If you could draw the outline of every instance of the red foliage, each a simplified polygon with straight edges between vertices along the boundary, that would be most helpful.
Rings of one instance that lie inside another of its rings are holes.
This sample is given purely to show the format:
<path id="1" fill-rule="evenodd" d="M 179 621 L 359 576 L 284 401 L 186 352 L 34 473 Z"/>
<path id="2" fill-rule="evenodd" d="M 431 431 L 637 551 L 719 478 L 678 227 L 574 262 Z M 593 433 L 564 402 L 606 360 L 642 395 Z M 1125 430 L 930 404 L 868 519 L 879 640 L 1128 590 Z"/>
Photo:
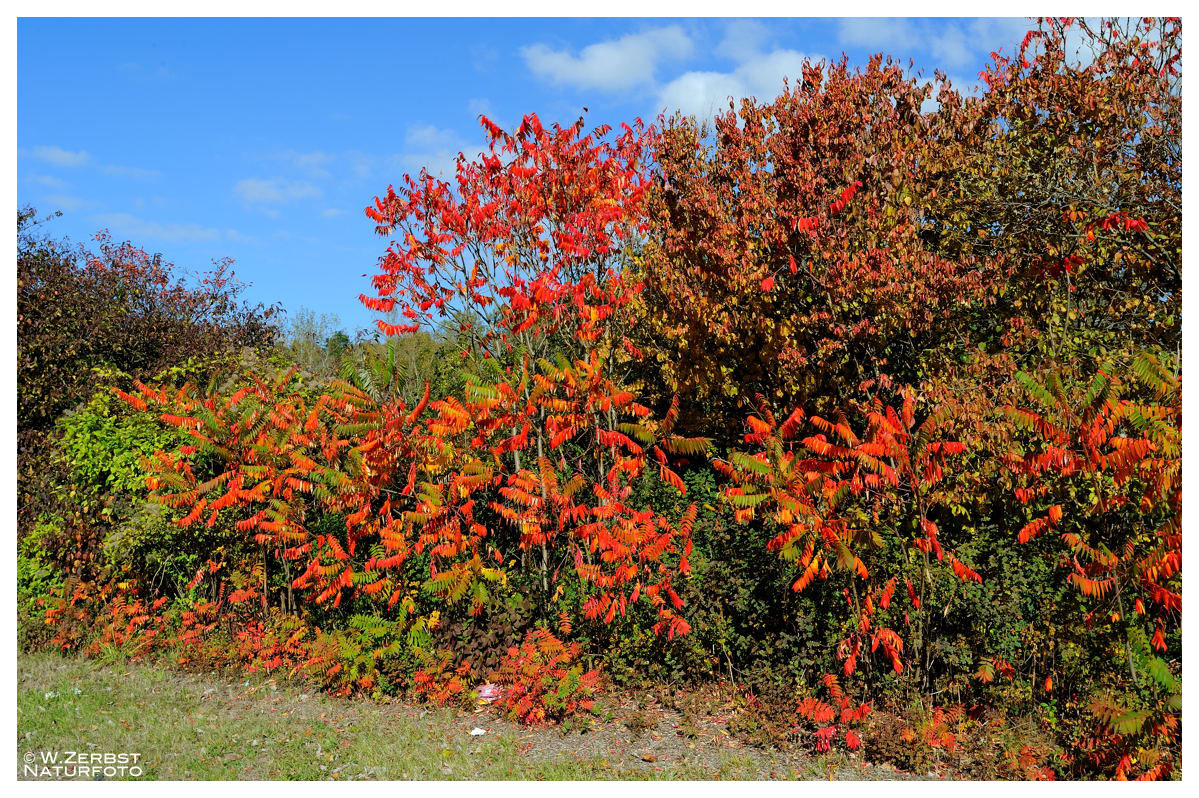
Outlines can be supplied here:
<path id="1" fill-rule="evenodd" d="M 545 628 L 529 632 L 519 648 L 513 647 L 508 650 L 495 677 L 505 689 L 496 704 L 519 722 L 530 725 L 538 725 L 591 709 L 594 703 L 593 697 L 598 688 L 598 670 L 585 671 L 576 661 L 580 651 L 578 642 L 565 644 Z"/>
<path id="2" fill-rule="evenodd" d="M 604 335 L 613 314 L 624 308 L 639 289 L 618 266 L 645 227 L 640 205 L 649 186 L 646 158 L 654 134 L 638 121 L 610 140 L 607 125 L 585 134 L 582 119 L 568 127 L 544 127 L 536 115 L 528 115 L 511 134 L 482 117 L 490 149 L 474 161 L 459 154 L 452 182 L 444 182 L 426 172 L 406 177 L 398 192 L 392 187 L 366 211 L 381 235 L 395 235 L 373 281 L 378 296 L 361 298 L 368 307 L 383 313 L 397 312 L 405 318 L 401 324 L 379 321 L 380 330 L 389 335 L 414 331 L 454 311 L 468 308 L 486 322 L 478 326 L 479 344 L 509 346 L 560 329 L 591 345 Z"/>
<path id="3" fill-rule="evenodd" d="M 870 702 L 855 704 L 845 693 L 835 675 L 826 673 L 822 681 L 832 704 L 810 695 L 800 701 L 797 708 L 798 714 L 818 727 L 815 733 L 817 752 L 826 752 L 830 750 L 839 732 L 848 750 L 857 750 L 861 745 L 861 740 L 852 727 L 860 725 L 871 711 L 872 707 Z"/>
<path id="4" fill-rule="evenodd" d="M 851 522 L 855 506 L 878 522 L 881 514 L 889 511 L 912 515 L 920 532 L 911 543 L 921 556 L 926 575 L 933 555 L 937 561 L 945 557 L 937 525 L 929 516 L 935 502 L 933 490 L 942 481 L 946 464 L 965 450 L 963 444 L 942 438 L 943 417 L 935 413 L 917 424 L 914 394 L 904 391 L 902 409 L 886 406 L 875 396 L 868 405 L 866 438 L 859 438 L 843 415 L 831 421 L 816 415 L 805 420 L 815 433 L 801 438 L 806 415 L 798 408 L 781 425 L 763 404 L 759 416 L 751 417 L 745 441 L 762 447 L 758 454 L 733 453 L 729 462 L 715 461 L 716 468 L 731 479 L 725 494 L 736 509 L 737 520 L 747 522 L 759 515 L 781 529 L 768 548 L 796 561 L 799 575 L 792 587 L 797 591 L 831 576 L 835 567 L 848 573 L 850 584 L 842 590 L 855 620 L 838 650 L 847 676 L 853 673 L 865 648 L 883 655 L 896 674 L 903 673 L 904 639 L 883 620 L 897 586 L 896 576 L 879 580 L 861 557 L 876 543 L 874 533 Z M 948 557 L 954 574 L 964 582 L 981 582 L 981 577 L 952 554 Z M 922 603 L 909 580 L 906 587 L 919 618 Z M 862 593 L 855 584 L 860 579 L 864 584 Z"/>

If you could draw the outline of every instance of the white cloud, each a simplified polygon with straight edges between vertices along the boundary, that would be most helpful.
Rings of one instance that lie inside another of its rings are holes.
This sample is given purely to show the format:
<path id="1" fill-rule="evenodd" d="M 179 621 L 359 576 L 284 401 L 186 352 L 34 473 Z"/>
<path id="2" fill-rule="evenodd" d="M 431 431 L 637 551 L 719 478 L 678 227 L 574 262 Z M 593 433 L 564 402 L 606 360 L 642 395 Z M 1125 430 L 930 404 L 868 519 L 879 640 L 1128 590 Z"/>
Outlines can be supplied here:
<path id="1" fill-rule="evenodd" d="M 86 165 L 91 159 L 91 155 L 85 151 L 70 151 L 57 146 L 49 145 L 40 145 L 32 148 L 30 154 L 35 158 L 57 166 L 66 167 L 76 167 Z"/>
<path id="2" fill-rule="evenodd" d="M 19 154 L 26 155 L 58 167 L 71 168 L 93 165 L 101 173 L 108 175 L 141 179 L 159 178 L 163 174 L 157 170 L 126 166 L 106 164 L 96 164 L 91 153 L 83 150 L 74 151 L 53 145 L 40 145 L 27 150 L 19 150 Z"/>
<path id="3" fill-rule="evenodd" d="M 96 206 L 95 202 L 71 195 L 57 194 L 42 196 L 43 203 L 54 208 L 64 210 L 73 211 Z"/>
<path id="4" fill-rule="evenodd" d="M 93 221 L 113 230 L 120 237 L 127 236 L 138 239 L 152 239 L 166 241 L 189 240 L 197 241 L 208 240 L 216 240 L 222 237 L 221 231 L 192 223 L 161 223 L 142 219 L 127 213 L 112 213 L 93 216 Z"/>
<path id="5" fill-rule="evenodd" d="M 672 25 L 586 46 L 577 54 L 567 50 L 556 50 L 542 42 L 521 48 L 520 52 L 530 70 L 540 77 L 558 84 L 584 89 L 596 89 L 615 92 L 653 83 L 657 67 L 661 61 L 686 58 L 692 53 L 693 43 L 680 26 Z"/>
<path id="6" fill-rule="evenodd" d="M 235 229 L 227 229 L 224 234 L 228 240 L 238 243 L 251 244 L 256 244 L 261 243 L 257 237 L 243 233 Z"/>
<path id="7" fill-rule="evenodd" d="M 368 180 L 376 191 L 390 182 L 398 186 L 402 173 L 417 175 L 424 166 L 435 176 L 448 180 L 455 174 L 458 153 L 465 151 L 470 158 L 485 149 L 484 138 L 478 131 L 468 138 L 461 135 L 457 130 L 424 123 L 412 124 L 405 130 L 400 147 L 391 152 L 371 152 L 355 149 L 340 151 L 309 151 L 283 150 L 258 156 L 262 163 L 286 163 L 295 177 L 254 177 L 241 180 L 234 185 L 234 192 L 243 202 L 254 205 L 256 210 L 269 216 L 277 215 L 276 206 L 295 200 L 329 196 L 329 204 L 350 186 L 356 187 Z M 344 208 L 326 206 L 320 213 L 327 219 L 346 212 Z M 468 107 L 479 112 L 487 110 L 485 102 L 472 100 Z M 477 124 L 471 123 L 471 131 L 477 131 Z"/>
<path id="8" fill-rule="evenodd" d="M 735 74 L 693 71 L 686 73 L 667 84 L 659 93 L 659 110 L 664 110 L 668 115 L 677 110 L 689 115 L 706 118 L 725 108 L 730 97 L 735 99 L 747 93 L 745 86 Z"/>
<path id="9" fill-rule="evenodd" d="M 454 130 L 421 123 L 408 126 L 400 150 L 386 153 L 349 150 L 334 152 L 285 150 L 263 157 L 264 161 L 285 162 L 303 177 L 298 179 L 278 178 L 248 178 L 236 183 L 235 192 L 243 201 L 260 205 L 281 204 L 292 200 L 322 196 L 330 180 L 337 184 L 364 181 L 398 181 L 397 169 L 416 175 L 426 165 L 432 174 L 447 177 L 453 174 L 455 162 L 459 151 L 477 152 L 483 148 L 481 135 L 474 142 L 466 140 Z M 339 212 L 335 209 L 324 213 L 327 217 Z M 259 207 L 263 211 L 269 214 L 270 208 Z"/>
<path id="10" fill-rule="evenodd" d="M 1036 20 L 1024 17 L 1007 17 L 1003 18 L 979 18 L 971 21 L 968 34 L 980 43 L 989 43 L 979 48 L 987 58 L 994 50 L 1003 50 L 1010 55 L 1015 52 L 1027 31 L 1036 28 Z"/>
<path id="11" fill-rule="evenodd" d="M 371 159 L 369 155 L 356 150 L 336 151 L 282 149 L 276 151 L 256 154 L 255 159 L 273 171 L 284 165 L 283 171 L 298 176 L 292 179 L 286 177 L 262 178 L 249 178 L 238 183 L 239 196 L 248 201 L 283 201 L 278 195 L 290 191 L 297 191 L 301 197 L 315 196 L 321 192 L 319 185 L 332 179 L 338 181 L 369 176 L 370 170 L 366 166 Z M 277 196 L 273 199 L 249 200 L 246 196 Z"/>
<path id="12" fill-rule="evenodd" d="M 759 21 L 753 20 L 732 20 L 726 25 L 724 37 L 714 50 L 717 55 L 737 61 L 745 60 L 754 56 L 760 51 L 770 37 L 769 30 L 766 25 Z"/>
<path id="13" fill-rule="evenodd" d="M 137 167 L 133 167 L 113 165 L 100 166 L 100 171 L 108 175 L 146 180 L 149 179 L 155 179 L 162 176 L 162 172 L 156 170 Z"/>
<path id="14" fill-rule="evenodd" d="M 493 103 L 489 100 L 485 98 L 469 98 L 467 106 L 469 111 L 472 116 L 477 117 L 481 115 L 494 119 L 495 115 L 495 109 Z"/>
<path id="15" fill-rule="evenodd" d="M 500 52 L 495 48 L 486 44 L 476 44 L 471 46 L 467 55 L 471 61 L 473 67 L 477 72 L 486 73 L 492 71 L 500 56 Z"/>
<path id="16" fill-rule="evenodd" d="M 345 153 L 341 156 L 347 163 L 354 176 L 359 179 L 365 179 L 374 177 L 378 175 L 381 157 L 358 150 L 352 150 Z"/>
<path id="17" fill-rule="evenodd" d="M 895 49 L 907 52 L 922 45 L 923 41 L 921 33 L 916 27 L 913 21 L 903 18 L 894 19 L 882 18 L 853 17 L 840 19 L 838 27 L 838 40 L 845 45 L 883 49 Z"/>
<path id="18" fill-rule="evenodd" d="M 443 147 L 447 140 L 457 140 L 457 134 L 452 131 L 441 129 L 429 124 L 419 124 L 408 127 L 405 137 L 405 148 L 411 148 L 429 150 Z"/>
<path id="19" fill-rule="evenodd" d="M 406 132 L 402 152 L 391 156 L 387 160 L 387 166 L 391 168 L 399 168 L 415 176 L 422 168 L 427 168 L 432 175 L 448 180 L 456 173 L 456 162 L 459 152 L 466 152 L 469 156 L 483 149 L 480 144 L 472 148 L 456 131 L 426 124 L 411 125 Z"/>
<path id="20" fill-rule="evenodd" d="M 296 169 L 305 173 L 313 179 L 322 179 L 330 176 L 329 167 L 336 161 L 337 155 L 321 151 L 301 152 L 293 150 L 288 150 L 278 153 L 275 157 L 286 162 Z"/>
<path id="21" fill-rule="evenodd" d="M 937 34 L 929 36 L 927 44 L 932 63 L 940 68 L 957 68 L 980 60 L 980 54 L 971 45 L 977 46 L 979 42 L 991 43 L 994 50 L 1000 40 L 995 38 L 974 38 L 956 25 L 946 24 Z"/>
<path id="22" fill-rule="evenodd" d="M 321 213 L 322 217 L 329 218 L 333 218 L 346 214 L 345 210 L 337 208 L 326 208 Z"/>
<path id="23" fill-rule="evenodd" d="M 57 177 L 45 175 L 30 175 L 24 180 L 42 185 L 48 188 L 61 190 L 67 187 L 68 183 L 64 180 Z"/>
<path id="24" fill-rule="evenodd" d="M 673 80 L 661 89 L 658 96 L 658 109 L 669 114 L 676 110 L 704 119 L 727 108 L 730 97 L 735 102 L 744 97 L 756 97 L 764 102 L 773 99 L 782 92 L 784 77 L 790 78 L 793 85 L 802 75 L 802 66 L 807 56 L 794 50 L 782 49 L 766 53 L 751 54 L 731 72 L 688 72 Z"/>
<path id="25" fill-rule="evenodd" d="M 170 201 L 165 197 L 154 195 L 148 198 L 144 197 L 137 197 L 132 200 L 133 207 L 140 209 L 150 206 L 161 208 L 169 205 Z"/>
<path id="26" fill-rule="evenodd" d="M 270 204 L 283 203 L 305 198 L 315 197 L 321 194 L 320 189 L 309 182 L 276 178 L 249 178 L 239 181 L 234 187 L 234 192 L 246 203 Z"/>
<path id="27" fill-rule="evenodd" d="M 843 45 L 861 47 L 895 56 L 927 58 L 921 65 L 927 68 L 940 68 L 949 71 L 981 66 L 988 61 L 990 51 L 1002 49 L 1010 55 L 1018 45 L 1024 33 L 1036 24 L 1032 21 L 1021 17 L 979 18 L 964 22 L 945 20 L 915 20 L 903 18 L 844 18 L 838 22 L 838 40 Z"/>
<path id="28" fill-rule="evenodd" d="M 792 84 L 802 78 L 803 66 L 808 57 L 793 50 L 777 50 L 747 61 L 738 68 L 735 74 L 742 79 L 751 93 L 763 99 L 772 99 L 782 92 L 784 78 L 789 78 Z"/>

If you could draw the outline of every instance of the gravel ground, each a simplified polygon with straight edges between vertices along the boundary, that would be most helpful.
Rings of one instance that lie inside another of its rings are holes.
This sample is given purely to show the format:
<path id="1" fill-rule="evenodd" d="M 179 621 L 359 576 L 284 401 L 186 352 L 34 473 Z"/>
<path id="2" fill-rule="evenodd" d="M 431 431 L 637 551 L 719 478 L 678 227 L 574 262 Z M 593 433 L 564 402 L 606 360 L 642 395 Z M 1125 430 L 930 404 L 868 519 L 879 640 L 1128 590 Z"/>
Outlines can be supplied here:
<path id="1" fill-rule="evenodd" d="M 483 706 L 473 713 L 406 702 L 332 698 L 303 686 L 267 678 L 236 679 L 189 673 L 151 664 L 109 664 L 38 654 L 18 657 L 18 778 L 31 778 L 24 770 L 25 756 L 48 751 L 135 751 L 144 753 L 147 779 L 374 779 L 397 780 L 462 779 L 693 779 L 908 780 L 916 777 L 847 756 L 812 757 L 796 746 L 787 751 L 749 745 L 735 737 L 727 727 L 740 705 L 732 695 L 673 692 L 606 695 L 596 704 L 597 717 L 579 728 L 527 728 L 505 721 Z"/>
<path id="2" fill-rule="evenodd" d="M 709 704 L 710 712 L 688 712 L 665 706 L 657 700 L 609 696 L 597 706 L 600 716 L 587 731 L 524 728 L 488 714 L 463 715 L 462 731 L 466 734 L 479 718 L 487 718 L 480 726 L 490 731 L 512 734 L 519 742 L 521 753 L 533 761 L 599 761 L 627 770 L 654 771 L 671 765 L 697 768 L 706 773 L 726 773 L 740 779 L 861 780 L 911 780 L 919 777 L 884 766 L 874 766 L 854 757 L 839 755 L 817 758 L 796 748 L 786 751 L 746 744 L 729 733 L 727 726 L 735 711 L 730 702 Z"/>

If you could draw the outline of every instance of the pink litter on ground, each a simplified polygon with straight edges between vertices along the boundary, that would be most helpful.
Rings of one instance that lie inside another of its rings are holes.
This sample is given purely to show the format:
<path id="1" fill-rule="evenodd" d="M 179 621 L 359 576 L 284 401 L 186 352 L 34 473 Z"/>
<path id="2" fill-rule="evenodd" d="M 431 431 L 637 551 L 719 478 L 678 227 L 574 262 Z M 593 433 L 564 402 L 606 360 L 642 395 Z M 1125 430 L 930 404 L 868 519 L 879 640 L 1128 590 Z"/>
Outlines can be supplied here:
<path id="1" fill-rule="evenodd" d="M 502 689 L 497 685 L 488 683 L 480 685 L 477 689 L 478 700 L 483 703 L 491 703 L 498 699 L 502 694 Z"/>

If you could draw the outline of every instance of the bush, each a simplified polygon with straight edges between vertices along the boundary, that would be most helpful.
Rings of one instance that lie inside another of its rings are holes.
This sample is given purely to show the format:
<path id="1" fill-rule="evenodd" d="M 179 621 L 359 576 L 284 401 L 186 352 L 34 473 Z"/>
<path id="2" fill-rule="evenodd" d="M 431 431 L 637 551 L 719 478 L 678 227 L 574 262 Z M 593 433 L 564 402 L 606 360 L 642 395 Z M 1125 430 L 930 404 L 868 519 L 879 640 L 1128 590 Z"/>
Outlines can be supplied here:
<path id="1" fill-rule="evenodd" d="M 412 679 L 412 691 L 414 695 L 422 697 L 435 705 L 456 704 L 463 707 L 469 706 L 472 694 L 469 688 L 472 668 L 469 661 L 459 662 L 455 653 L 447 648 L 435 651 L 421 652 L 420 656 L 421 664 L 414 673 Z"/>
<path id="2" fill-rule="evenodd" d="M 925 707 L 914 705 L 900 711 L 875 711 L 867 718 L 862 732 L 865 756 L 872 762 L 891 765 L 903 771 L 919 774 L 945 770 L 969 779 L 983 780 L 1006 779 L 1029 780 L 1053 780 L 1065 763 L 1060 757 L 1060 750 L 1037 724 L 1027 717 L 1012 720 L 1001 711 L 977 708 L 968 712 L 962 705 Z"/>
<path id="3" fill-rule="evenodd" d="M 614 681 L 727 679 L 739 685 L 746 707 L 731 729 L 760 743 L 867 749 L 906 769 L 948 768 L 1026 778 L 1055 775 L 1165 778 L 1181 758 L 1182 464 L 1180 22 L 1139 19 L 1090 30 L 1088 21 L 1045 20 L 1010 60 L 997 54 L 980 97 L 964 97 L 943 80 L 932 112 L 928 82 L 890 59 L 812 64 L 773 102 L 746 101 L 708 126 L 676 116 L 661 131 L 546 128 L 532 115 L 510 134 L 484 119 L 492 154 L 459 161 L 458 186 L 408 179 L 367 211 L 392 242 L 365 305 L 384 314 L 385 344 L 325 335 L 312 321 L 291 351 L 247 358 L 214 354 L 269 340 L 269 316 L 240 306 L 222 272 L 195 288 L 176 283 L 158 258 L 103 238 L 96 255 L 37 240 L 19 213 L 20 601 L 45 601 L 52 632 L 31 623 L 22 639 L 116 659 L 174 647 L 194 664 L 308 671 L 333 692 L 394 695 L 404 688 L 435 703 L 468 702 L 472 680 L 498 678 L 506 688 L 498 707 L 521 723 L 548 723 L 591 708 L 600 664 Z M 1076 24 L 1096 49 L 1094 62 L 1070 62 Z M 202 384 L 221 364 L 239 367 L 231 380 Z M 145 503 L 143 459 L 157 506 Z M 853 700 L 837 682 L 853 676 Z"/>
<path id="4" fill-rule="evenodd" d="M 224 353 L 266 349 L 278 334 L 273 321 L 277 308 L 247 305 L 239 299 L 244 285 L 234 280 L 230 261 L 219 262 L 213 271 L 190 285 L 179 278 L 172 264 L 129 243 L 115 243 L 105 232 L 97 236 L 94 251 L 45 236 L 33 208 L 23 208 L 17 213 L 17 313 L 18 533 L 22 536 L 38 517 L 68 517 L 71 513 L 55 478 L 46 472 L 57 423 L 64 413 L 87 402 L 118 373 L 144 381 L 192 358 L 205 359 Z M 136 446 L 120 453 L 135 459 Z M 106 465 L 98 459 L 92 463 L 103 470 Z M 88 476 L 104 478 L 98 471 Z"/>
<path id="5" fill-rule="evenodd" d="M 408 682 L 419 658 L 419 650 L 411 646 L 414 639 L 421 639 L 420 628 L 401 621 L 385 619 L 370 615 L 354 615 L 345 628 L 318 635 L 305 669 L 314 674 L 334 695 L 347 695 L 353 692 L 360 692 L 377 697 L 398 694 Z"/>
<path id="6" fill-rule="evenodd" d="M 599 672 L 595 670 L 585 671 L 582 665 L 574 662 L 580 652 L 578 643 L 565 644 L 545 628 L 529 631 L 520 647 L 509 648 L 494 679 L 505 688 L 497 704 L 511 718 L 528 726 L 563 720 L 581 711 L 590 711 L 594 705 L 594 696 L 598 689 Z"/>

